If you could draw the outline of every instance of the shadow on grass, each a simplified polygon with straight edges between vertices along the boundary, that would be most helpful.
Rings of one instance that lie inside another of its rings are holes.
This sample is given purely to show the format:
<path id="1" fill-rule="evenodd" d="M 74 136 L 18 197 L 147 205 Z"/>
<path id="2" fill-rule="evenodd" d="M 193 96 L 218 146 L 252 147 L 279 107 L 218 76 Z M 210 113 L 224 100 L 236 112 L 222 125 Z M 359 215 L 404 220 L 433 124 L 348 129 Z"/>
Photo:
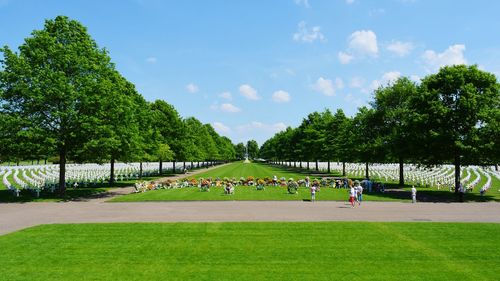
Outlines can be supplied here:
<path id="1" fill-rule="evenodd" d="M 443 190 L 424 190 L 420 189 L 417 193 L 417 202 L 432 202 L 436 203 L 440 202 L 447 203 L 457 202 L 461 202 L 459 195 L 449 191 Z M 407 200 L 411 200 L 411 193 L 409 190 L 405 190 L 401 188 L 395 189 L 388 189 L 383 193 L 379 192 L 365 193 L 375 197 Z M 487 195 L 481 196 L 480 194 L 472 193 L 466 193 L 463 198 L 463 202 L 500 202 L 500 199 Z"/>
<path id="2" fill-rule="evenodd" d="M 16 197 L 13 192 L 5 189 L 0 190 L 0 203 L 17 203 L 38 202 L 42 202 L 46 201 L 53 202 L 78 201 L 87 201 L 91 199 L 102 198 L 109 198 L 119 194 L 115 192 L 109 191 L 112 188 L 123 188 L 133 186 L 136 181 L 152 181 L 161 177 L 155 176 L 153 177 L 144 177 L 140 180 L 116 181 L 112 187 L 106 183 L 102 184 L 100 183 L 91 187 L 67 188 L 66 193 L 63 197 L 59 196 L 57 189 L 54 193 L 47 191 L 43 191 L 40 193 L 40 197 L 36 197 L 35 191 L 25 190 L 21 190 L 19 197 Z M 164 174 L 162 177 L 166 177 L 174 174 Z"/>
<path id="3" fill-rule="evenodd" d="M 0 190 L 0 203 L 26 203 L 30 202 L 57 201 L 79 201 L 84 198 L 95 198 L 95 196 L 99 194 L 106 193 L 107 189 L 105 188 L 80 188 L 75 190 L 71 189 L 67 189 L 65 196 L 61 197 L 56 193 L 44 191 L 40 193 L 40 197 L 36 197 L 36 195 L 34 192 L 27 190 L 21 190 L 19 197 L 16 197 L 13 192 L 6 190 Z"/>

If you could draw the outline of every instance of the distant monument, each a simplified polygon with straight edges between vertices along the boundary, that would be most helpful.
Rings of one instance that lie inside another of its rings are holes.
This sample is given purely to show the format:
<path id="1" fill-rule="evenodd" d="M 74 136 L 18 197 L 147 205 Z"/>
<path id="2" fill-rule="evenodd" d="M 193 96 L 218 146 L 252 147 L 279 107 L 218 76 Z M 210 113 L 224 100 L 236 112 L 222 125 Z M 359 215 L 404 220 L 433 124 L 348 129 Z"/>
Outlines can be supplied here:
<path id="1" fill-rule="evenodd" d="M 246 146 L 245 159 L 243 163 L 251 163 L 251 162 L 248 158 L 248 146 Z"/>

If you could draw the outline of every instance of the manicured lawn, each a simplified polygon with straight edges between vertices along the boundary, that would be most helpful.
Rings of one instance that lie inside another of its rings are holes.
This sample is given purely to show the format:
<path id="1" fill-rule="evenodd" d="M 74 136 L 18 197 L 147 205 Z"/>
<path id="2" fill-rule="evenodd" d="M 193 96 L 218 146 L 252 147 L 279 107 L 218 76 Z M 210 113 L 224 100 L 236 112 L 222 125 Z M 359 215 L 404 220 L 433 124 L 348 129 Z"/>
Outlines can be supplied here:
<path id="1" fill-rule="evenodd" d="M 498 280 L 500 253 L 500 224 L 450 223 L 374 223 L 352 222 L 320 222 L 316 223 L 207 223 L 91 224 L 47 225 L 34 227 L 0 237 L 0 258 L 2 262 L 0 274 L 2 280 L 440 280 Z"/>
<path id="2" fill-rule="evenodd" d="M 221 200 L 225 201 L 238 200 L 245 200 L 249 201 L 253 200 L 262 201 L 268 200 L 270 201 L 277 200 L 281 201 L 285 200 L 310 200 L 310 191 L 304 187 L 299 188 L 298 194 L 289 194 L 286 187 L 277 187 L 269 186 L 264 190 L 258 190 L 254 187 L 248 186 L 239 186 L 235 188 L 235 193 L 230 195 L 224 194 L 223 187 L 214 187 L 210 188 L 210 192 L 201 191 L 196 187 L 191 187 L 175 189 L 168 189 L 154 190 L 142 193 L 138 193 L 112 198 L 110 202 L 156 201 L 212 201 Z M 316 195 L 316 201 L 329 200 L 348 200 L 348 189 L 338 189 L 323 187 Z M 377 193 L 365 193 L 363 196 L 366 201 L 406 201 L 410 200 L 410 193 L 399 193 L 394 195 Z M 406 194 L 406 198 L 401 197 Z"/>
<path id="3" fill-rule="evenodd" d="M 310 200 L 310 195 L 309 190 L 303 187 L 299 188 L 298 194 L 288 194 L 286 187 L 281 187 L 267 186 L 265 190 L 258 190 L 254 187 L 248 186 L 239 186 L 235 188 L 235 194 L 231 195 L 225 195 L 222 188 L 212 187 L 210 192 L 201 192 L 198 188 L 193 187 L 163 190 L 155 190 L 142 193 L 138 193 L 117 197 L 109 201 L 116 202 L 153 201 L 182 201 L 245 200 Z M 225 177 L 238 179 L 242 177 L 252 176 L 256 178 L 271 178 L 275 175 L 279 178 L 283 177 L 287 178 L 302 179 L 309 175 L 304 171 L 290 170 L 268 165 L 257 163 L 246 164 L 239 162 L 234 163 L 187 178 L 219 178 L 223 179 Z M 375 192 L 369 193 L 365 190 L 363 197 L 367 201 L 410 201 L 411 197 L 410 186 L 402 189 L 396 189 L 383 193 Z M 457 201 L 458 197 L 453 193 L 444 190 L 438 191 L 432 188 L 427 188 L 418 188 L 417 197 L 419 201 L 444 202 L 450 202 Z M 316 196 L 316 200 L 348 200 L 348 193 L 347 189 L 336 189 L 323 186 Z M 500 192 L 492 187 L 484 197 L 479 196 L 479 187 L 471 193 L 466 194 L 465 201 L 472 201 L 476 202 L 489 201 L 500 201 Z M 309 174 L 312 179 L 318 176 Z M 388 184 L 389 187 L 394 185 Z"/>
<path id="4" fill-rule="evenodd" d="M 214 179 L 218 177 L 222 179 L 222 178 L 226 177 L 231 178 L 235 177 L 237 180 L 241 177 L 245 178 L 249 176 L 253 176 L 255 178 L 266 178 L 264 177 L 272 178 L 275 174 L 278 178 L 285 177 L 286 179 L 293 178 L 296 180 L 305 178 L 309 174 L 305 173 L 301 173 L 300 171 L 292 171 L 279 168 L 269 165 L 254 162 L 250 163 L 236 162 L 225 166 L 210 170 L 200 174 L 193 176 L 196 178 L 208 178 L 210 177 Z"/>

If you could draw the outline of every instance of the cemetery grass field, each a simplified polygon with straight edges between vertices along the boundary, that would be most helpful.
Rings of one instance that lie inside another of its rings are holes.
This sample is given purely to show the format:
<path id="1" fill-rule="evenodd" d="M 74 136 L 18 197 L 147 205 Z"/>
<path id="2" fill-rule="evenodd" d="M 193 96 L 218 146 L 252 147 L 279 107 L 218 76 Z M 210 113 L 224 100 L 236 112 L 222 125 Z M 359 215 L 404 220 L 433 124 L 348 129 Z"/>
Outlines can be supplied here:
<path id="1" fill-rule="evenodd" d="M 39 198 L 32 192 L 25 190 L 21 190 L 20 197 L 16 197 L 12 192 L 7 190 L 5 186 L 0 182 L 0 203 L 9 202 L 56 202 L 77 200 L 89 198 L 97 196 L 111 189 L 107 183 L 103 185 L 98 187 L 82 188 L 72 189 L 74 188 L 67 188 L 65 196 L 61 198 L 57 192 L 53 193 L 45 191 L 41 193 Z M 127 181 L 121 181 L 115 183 L 115 187 L 125 187 L 133 185 L 137 180 L 129 180 Z M 143 180 L 153 180 L 159 177 L 144 177 Z M 11 177 L 11 183 L 13 180 Z"/>
<path id="2" fill-rule="evenodd" d="M 500 224 L 466 223 L 375 223 L 367 222 L 253 223 L 151 223 L 69 224 L 43 225 L 0 236 L 1 260 L 0 274 L 3 280 L 145 280 L 423 280 L 498 280 L 500 253 Z"/>
<path id="3" fill-rule="evenodd" d="M 223 187 L 212 187 L 209 192 L 202 192 L 196 187 L 191 187 L 175 189 L 163 189 L 126 195 L 114 198 L 109 201 L 114 202 L 159 201 L 226 201 L 237 200 L 276 201 L 291 200 L 306 201 L 310 200 L 309 190 L 304 187 L 299 188 L 298 194 L 289 194 L 286 187 L 266 186 L 265 190 L 257 190 L 252 186 L 237 186 L 233 195 L 224 194 Z M 316 172 L 296 169 L 283 168 L 259 163 L 247 163 L 237 162 L 187 178 L 222 178 L 227 177 L 236 178 L 252 176 L 256 178 L 273 177 L 273 176 L 298 179 L 302 179 L 309 175 L 312 180 L 317 176 L 340 176 L 335 174 L 310 174 Z M 403 188 L 397 188 L 397 184 L 388 182 L 387 187 L 391 189 L 384 193 L 376 192 L 369 193 L 365 190 L 362 198 L 366 201 L 392 201 L 407 202 L 411 200 L 410 185 Z M 442 189 L 418 187 L 417 197 L 419 201 L 432 202 L 455 202 L 459 199 L 454 193 Z M 473 202 L 500 201 L 499 180 L 493 177 L 493 186 L 486 195 L 481 197 L 478 189 L 466 194 L 463 200 Z M 340 189 L 323 187 L 316 195 L 316 201 L 329 200 L 342 201 L 348 199 L 348 189 Z"/>

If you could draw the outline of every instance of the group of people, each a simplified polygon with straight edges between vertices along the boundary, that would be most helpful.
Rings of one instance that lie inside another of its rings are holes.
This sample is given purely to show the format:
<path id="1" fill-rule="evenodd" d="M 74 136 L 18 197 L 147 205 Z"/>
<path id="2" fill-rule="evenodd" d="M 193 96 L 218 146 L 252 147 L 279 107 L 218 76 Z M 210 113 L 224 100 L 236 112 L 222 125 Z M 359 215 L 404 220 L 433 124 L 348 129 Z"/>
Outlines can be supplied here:
<path id="1" fill-rule="evenodd" d="M 361 184 L 360 186 L 360 183 L 356 181 L 353 187 L 352 185 L 349 191 L 349 203 L 351 204 L 351 208 L 354 208 L 356 203 L 358 203 L 358 206 L 360 206 L 362 201 L 363 188 Z"/>

